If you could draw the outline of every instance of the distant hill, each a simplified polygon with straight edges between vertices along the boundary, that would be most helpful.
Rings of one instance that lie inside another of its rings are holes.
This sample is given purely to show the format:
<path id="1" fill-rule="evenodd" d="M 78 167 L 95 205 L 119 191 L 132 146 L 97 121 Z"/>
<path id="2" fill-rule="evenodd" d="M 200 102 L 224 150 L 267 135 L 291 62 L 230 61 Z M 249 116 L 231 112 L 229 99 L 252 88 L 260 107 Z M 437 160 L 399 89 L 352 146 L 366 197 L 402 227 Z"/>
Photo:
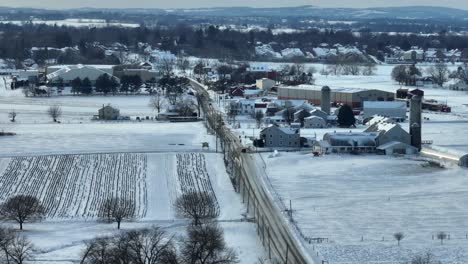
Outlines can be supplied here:
<path id="1" fill-rule="evenodd" d="M 294 17 L 300 16 L 317 17 L 328 19 L 366 19 L 389 18 L 424 19 L 434 18 L 439 19 L 455 18 L 453 19 L 468 19 L 468 10 L 462 10 L 458 9 L 441 7 L 419 6 L 398 7 L 378 8 L 323 8 L 315 6 L 300 6 L 296 7 L 268 8 L 233 7 L 225 8 L 186 9 L 177 9 L 170 12 L 182 15 L 217 16 L 278 16 L 285 17 L 289 16 Z"/>
<path id="2" fill-rule="evenodd" d="M 386 8 L 323 8 L 309 5 L 305 6 L 274 8 L 229 7 L 202 8 L 194 9 L 158 9 L 154 8 L 112 9 L 85 8 L 66 10 L 51 10 L 27 8 L 18 8 L 0 7 L 0 13 L 8 13 L 10 14 L 19 12 L 37 14 L 60 13 L 64 14 L 69 13 L 77 14 L 82 13 L 97 12 L 108 13 L 112 12 L 116 13 L 137 14 L 172 14 L 182 16 L 224 17 L 234 17 L 245 16 L 252 17 L 256 16 L 271 17 L 311 17 L 332 20 L 350 20 L 373 19 L 446 19 L 468 20 L 468 10 L 464 10 L 452 8 L 427 6 L 388 7 Z"/>

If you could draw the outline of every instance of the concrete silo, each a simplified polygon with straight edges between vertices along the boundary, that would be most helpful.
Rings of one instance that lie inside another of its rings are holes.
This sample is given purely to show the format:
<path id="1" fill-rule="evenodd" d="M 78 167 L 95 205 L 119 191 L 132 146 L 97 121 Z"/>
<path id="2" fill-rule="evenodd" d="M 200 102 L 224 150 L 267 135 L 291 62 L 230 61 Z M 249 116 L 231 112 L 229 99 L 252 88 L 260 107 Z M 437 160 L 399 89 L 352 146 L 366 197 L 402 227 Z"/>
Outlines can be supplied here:
<path id="1" fill-rule="evenodd" d="M 414 96 L 411 98 L 410 105 L 410 116 L 409 120 L 411 140 L 411 144 L 419 150 L 421 150 L 422 140 L 422 98 L 419 96 Z"/>
<path id="2" fill-rule="evenodd" d="M 323 86 L 321 92 L 321 110 L 330 115 L 331 101 L 331 89 L 327 86 Z"/>

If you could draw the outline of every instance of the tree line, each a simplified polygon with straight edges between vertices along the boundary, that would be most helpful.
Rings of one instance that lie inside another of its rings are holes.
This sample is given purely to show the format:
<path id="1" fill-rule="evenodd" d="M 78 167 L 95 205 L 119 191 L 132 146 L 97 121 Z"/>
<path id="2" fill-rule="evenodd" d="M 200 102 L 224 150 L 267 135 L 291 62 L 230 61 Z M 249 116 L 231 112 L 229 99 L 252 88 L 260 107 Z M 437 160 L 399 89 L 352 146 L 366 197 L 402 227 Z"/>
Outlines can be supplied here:
<path id="1" fill-rule="evenodd" d="M 274 48 L 281 49 L 290 47 L 293 42 L 295 47 L 300 48 L 306 51 L 310 51 L 322 43 L 348 45 L 355 45 L 382 60 L 388 46 L 398 46 L 405 50 L 409 50 L 412 46 L 454 49 L 462 49 L 467 48 L 468 36 L 443 33 L 430 35 L 373 33 L 366 31 L 355 34 L 350 30 L 337 30 L 329 29 L 325 30 L 313 29 L 289 33 L 273 34 L 271 30 L 242 32 L 225 28 L 221 29 L 215 25 L 197 28 L 190 25 L 181 23 L 167 27 L 148 27 L 142 26 L 135 28 L 107 27 L 95 28 L 37 25 L 28 23 L 24 25 L 1 24 L 0 29 L 3 33 L 0 37 L 0 58 L 13 58 L 19 60 L 23 60 L 30 57 L 31 47 L 44 47 L 53 48 L 78 47 L 78 51 L 71 49 L 64 51 L 45 49 L 39 52 L 41 59 L 51 57 L 58 58 L 60 63 L 103 63 L 118 62 L 118 58 L 105 56 L 104 51 L 92 43 L 98 43 L 108 46 L 117 42 L 127 46 L 133 51 L 138 51 L 138 42 L 147 43 L 154 47 L 169 51 L 175 54 L 184 53 L 195 56 L 225 59 L 236 59 L 240 60 L 255 59 L 254 48 L 257 42 L 266 43 L 276 43 Z"/>

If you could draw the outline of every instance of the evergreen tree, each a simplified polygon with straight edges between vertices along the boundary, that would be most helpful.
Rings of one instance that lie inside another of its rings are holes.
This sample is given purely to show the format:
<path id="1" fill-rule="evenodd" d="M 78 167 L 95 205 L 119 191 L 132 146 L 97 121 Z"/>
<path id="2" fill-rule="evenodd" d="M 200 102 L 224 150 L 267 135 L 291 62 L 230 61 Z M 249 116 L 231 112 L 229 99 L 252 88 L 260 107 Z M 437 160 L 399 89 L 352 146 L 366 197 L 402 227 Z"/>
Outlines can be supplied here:
<path id="1" fill-rule="evenodd" d="M 77 93 L 81 93 L 82 84 L 82 80 L 78 77 L 73 80 L 72 79 L 71 85 L 72 87 L 71 92 L 75 94 Z"/>
<path id="2" fill-rule="evenodd" d="M 342 127 L 348 127 L 355 126 L 355 122 L 356 122 L 354 114 L 352 108 L 348 105 L 344 105 L 339 108 L 338 118 L 338 122 L 341 128 Z"/>
<path id="3" fill-rule="evenodd" d="M 86 77 L 87 78 L 83 79 L 82 83 L 81 92 L 84 94 L 88 95 L 92 93 L 93 91 L 92 84 L 90 80 Z"/>

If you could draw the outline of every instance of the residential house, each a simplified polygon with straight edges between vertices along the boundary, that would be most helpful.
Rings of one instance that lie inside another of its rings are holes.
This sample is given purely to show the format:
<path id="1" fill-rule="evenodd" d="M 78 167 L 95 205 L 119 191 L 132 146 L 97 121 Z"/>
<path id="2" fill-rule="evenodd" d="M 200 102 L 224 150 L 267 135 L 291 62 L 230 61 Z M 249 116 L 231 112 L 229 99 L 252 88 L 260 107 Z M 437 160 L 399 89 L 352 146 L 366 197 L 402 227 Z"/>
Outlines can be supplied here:
<path id="1" fill-rule="evenodd" d="M 449 88 L 451 90 L 464 91 L 468 91 L 468 84 L 463 80 L 456 79 L 452 79 L 447 83 L 444 85 Z"/>
<path id="2" fill-rule="evenodd" d="M 269 125 L 268 127 L 263 129 L 260 133 L 260 139 L 264 141 L 264 146 L 270 148 L 275 148 L 279 147 L 286 148 L 297 148 L 301 147 L 300 129 L 296 128 L 287 128 L 279 127 L 275 125 Z"/>
<path id="3" fill-rule="evenodd" d="M 326 128 L 327 126 L 327 121 L 320 117 L 316 116 L 309 116 L 304 119 L 304 128 Z"/>
<path id="4" fill-rule="evenodd" d="M 115 120 L 119 119 L 120 115 L 120 111 L 116 108 L 113 107 L 109 105 L 105 106 L 102 107 L 102 108 L 98 110 L 98 114 L 99 120 Z"/>

